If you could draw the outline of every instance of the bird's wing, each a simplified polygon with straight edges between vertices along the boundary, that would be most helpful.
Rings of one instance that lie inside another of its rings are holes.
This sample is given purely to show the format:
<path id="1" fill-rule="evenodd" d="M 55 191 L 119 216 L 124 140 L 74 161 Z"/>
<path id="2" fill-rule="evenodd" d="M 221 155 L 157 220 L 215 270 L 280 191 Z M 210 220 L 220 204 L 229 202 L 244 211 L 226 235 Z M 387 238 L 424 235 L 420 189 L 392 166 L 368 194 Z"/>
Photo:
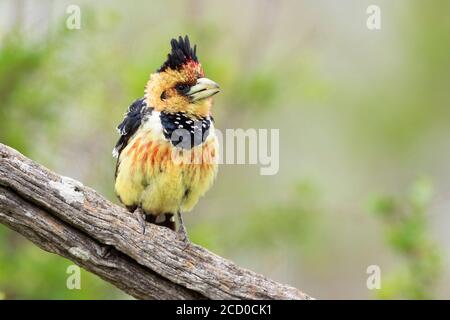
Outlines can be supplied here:
<path id="1" fill-rule="evenodd" d="M 118 125 L 117 129 L 120 135 L 120 137 L 115 146 L 113 150 L 113 157 L 119 158 L 122 151 L 127 145 L 129 140 L 136 132 L 142 123 L 145 117 L 151 115 L 153 108 L 147 106 L 146 102 L 144 98 L 140 98 L 133 102 L 129 107 L 126 113 L 122 122 Z M 117 166 L 116 168 L 116 174 L 117 172 Z M 120 162 L 118 160 L 117 164 Z"/>
<path id="2" fill-rule="evenodd" d="M 141 124 L 144 117 L 148 115 L 151 115 L 153 108 L 148 108 L 144 98 L 140 98 L 142 99 L 138 99 L 131 104 L 125 114 L 123 121 L 118 125 L 117 129 L 120 135 L 120 137 L 115 146 L 113 152 L 113 156 L 117 158 L 119 157 L 121 152 L 126 146 L 129 140 L 134 134 L 137 130 Z"/>

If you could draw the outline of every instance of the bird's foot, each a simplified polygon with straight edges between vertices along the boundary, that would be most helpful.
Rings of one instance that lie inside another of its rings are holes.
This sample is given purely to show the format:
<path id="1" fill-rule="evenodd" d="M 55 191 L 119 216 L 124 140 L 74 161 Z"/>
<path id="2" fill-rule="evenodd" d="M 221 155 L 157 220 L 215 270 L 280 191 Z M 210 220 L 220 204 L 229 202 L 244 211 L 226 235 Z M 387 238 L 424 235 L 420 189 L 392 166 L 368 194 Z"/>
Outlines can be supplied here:
<path id="1" fill-rule="evenodd" d="M 180 213 L 178 213 L 179 223 L 180 221 L 179 227 L 177 232 L 177 236 L 178 240 L 182 241 L 184 245 L 183 251 L 184 250 L 191 244 L 191 243 L 188 237 L 186 228 L 184 224 L 183 220 Z"/>
<path id="2" fill-rule="evenodd" d="M 185 229 L 184 231 L 180 230 L 181 228 L 177 231 L 177 239 L 181 241 L 183 244 L 183 250 L 186 250 L 191 244 L 191 243 L 187 235 Z"/>
<path id="3" fill-rule="evenodd" d="M 190 241 L 189 240 L 187 234 L 186 228 L 184 226 L 180 226 L 177 231 L 177 236 L 178 240 L 185 242 L 185 243 Z"/>
<path id="4" fill-rule="evenodd" d="M 135 215 L 142 229 L 141 233 L 144 234 L 145 234 L 146 228 L 145 214 L 144 213 L 142 209 L 143 208 L 138 207 L 134 212 Z"/>

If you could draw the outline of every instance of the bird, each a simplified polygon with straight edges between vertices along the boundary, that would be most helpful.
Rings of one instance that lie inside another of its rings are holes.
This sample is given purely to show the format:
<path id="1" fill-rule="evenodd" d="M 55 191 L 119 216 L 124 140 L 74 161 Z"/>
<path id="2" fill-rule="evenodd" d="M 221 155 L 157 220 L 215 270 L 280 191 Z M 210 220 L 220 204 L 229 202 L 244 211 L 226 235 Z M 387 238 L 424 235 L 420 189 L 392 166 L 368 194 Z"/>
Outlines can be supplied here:
<path id="1" fill-rule="evenodd" d="M 119 200 L 128 210 L 135 215 L 142 228 L 142 234 L 146 232 L 146 221 L 178 232 L 178 236 L 185 242 L 189 242 L 183 218 L 183 213 L 191 211 L 202 197 L 212 186 L 218 171 L 219 143 L 215 132 L 214 119 L 211 113 L 214 95 L 220 91 L 219 84 L 205 77 L 205 72 L 197 56 L 197 46 L 192 47 L 188 35 L 170 40 L 171 48 L 166 60 L 156 72 L 151 73 L 145 87 L 143 96 L 132 103 L 128 108 L 121 123 L 117 127 L 120 136 L 113 150 L 113 156 L 117 158 L 114 189 Z M 176 230 L 175 215 L 178 219 L 178 230 Z"/>

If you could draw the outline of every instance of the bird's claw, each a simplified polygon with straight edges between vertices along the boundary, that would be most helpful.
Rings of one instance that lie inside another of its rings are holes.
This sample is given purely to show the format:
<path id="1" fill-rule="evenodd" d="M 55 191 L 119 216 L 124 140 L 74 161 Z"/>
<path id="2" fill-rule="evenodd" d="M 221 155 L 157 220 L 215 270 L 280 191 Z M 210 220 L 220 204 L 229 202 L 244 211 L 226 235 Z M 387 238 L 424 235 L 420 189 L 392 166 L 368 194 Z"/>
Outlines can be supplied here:
<path id="1" fill-rule="evenodd" d="M 189 247 L 191 243 L 187 235 L 187 232 L 185 227 L 184 224 L 182 225 L 180 225 L 177 232 L 177 239 L 183 242 L 184 246 L 183 250 L 184 250 Z"/>
<path id="2" fill-rule="evenodd" d="M 146 230 L 146 222 L 144 216 L 144 214 L 141 208 L 137 208 L 134 213 L 135 213 L 137 220 L 140 225 L 142 229 L 141 233 L 144 234 L 145 234 Z"/>

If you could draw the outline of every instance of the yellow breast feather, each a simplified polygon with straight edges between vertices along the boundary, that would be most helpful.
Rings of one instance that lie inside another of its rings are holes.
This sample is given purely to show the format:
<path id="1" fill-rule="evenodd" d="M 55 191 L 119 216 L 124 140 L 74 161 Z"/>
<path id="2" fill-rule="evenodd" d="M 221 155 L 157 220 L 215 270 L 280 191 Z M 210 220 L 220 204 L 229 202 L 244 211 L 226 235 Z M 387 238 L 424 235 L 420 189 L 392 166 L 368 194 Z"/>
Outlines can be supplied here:
<path id="1" fill-rule="evenodd" d="M 150 122 L 137 132 L 120 155 L 115 188 L 117 194 L 125 205 L 129 206 L 140 205 L 147 214 L 158 215 L 164 213 L 174 213 L 180 211 L 191 211 L 198 201 L 212 185 L 217 172 L 218 144 L 213 127 L 205 142 L 188 150 L 178 150 L 168 141 L 163 138 L 162 129 L 158 125 L 152 127 Z M 179 156 L 174 158 L 174 154 Z"/>

